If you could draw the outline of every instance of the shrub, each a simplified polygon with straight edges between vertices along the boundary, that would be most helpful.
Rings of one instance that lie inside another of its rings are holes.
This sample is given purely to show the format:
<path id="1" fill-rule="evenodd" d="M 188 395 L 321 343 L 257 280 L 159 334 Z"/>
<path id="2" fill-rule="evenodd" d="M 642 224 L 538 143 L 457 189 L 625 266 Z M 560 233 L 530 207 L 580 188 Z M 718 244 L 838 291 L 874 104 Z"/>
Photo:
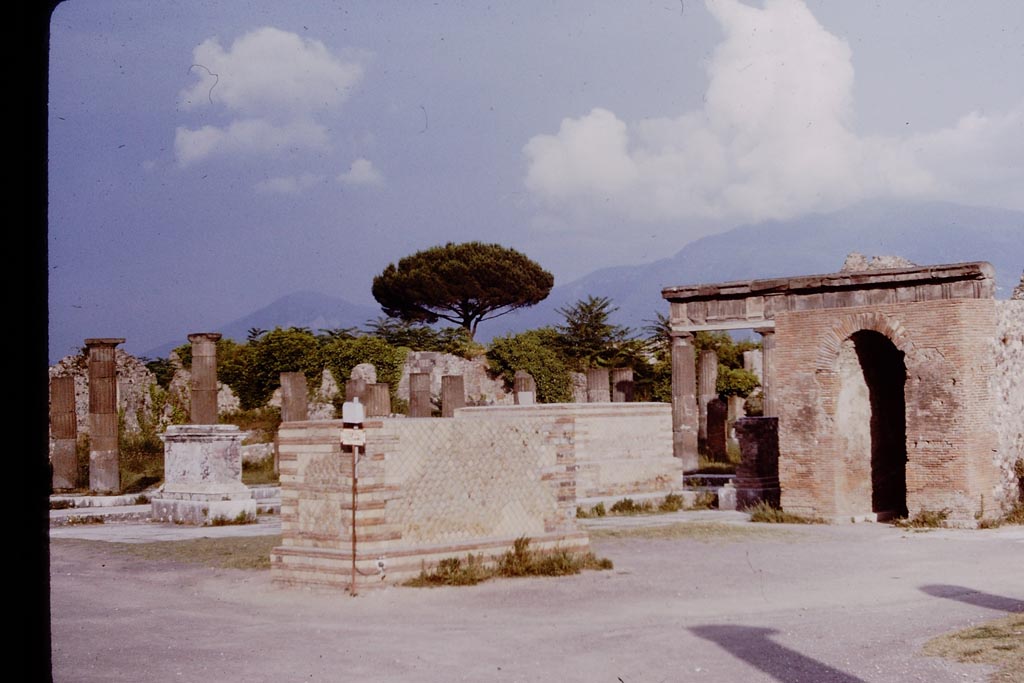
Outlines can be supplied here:
<path id="1" fill-rule="evenodd" d="M 379 337 L 368 336 L 349 339 L 336 339 L 328 343 L 322 350 L 323 363 L 331 372 L 341 387 L 350 378 L 352 370 L 355 366 L 364 363 L 371 363 L 375 366 L 378 382 L 387 382 L 390 387 L 393 408 L 395 404 L 397 387 L 401 378 L 408 348 L 392 346 Z"/>
<path id="2" fill-rule="evenodd" d="M 540 328 L 513 335 L 494 338 L 487 352 L 488 367 L 492 374 L 502 377 L 508 390 L 513 389 L 515 371 L 521 370 L 528 372 L 534 378 L 537 389 L 536 401 L 540 403 L 553 403 L 568 402 L 572 401 L 571 381 L 567 365 L 557 350 L 558 333 L 550 328 Z"/>
<path id="3" fill-rule="evenodd" d="M 826 520 L 815 516 L 806 516 L 794 513 L 787 512 L 779 508 L 773 506 L 766 501 L 761 501 L 756 504 L 745 509 L 745 512 L 750 513 L 750 522 L 771 523 L 810 524 L 817 524 L 826 523 Z"/>
<path id="4" fill-rule="evenodd" d="M 946 521 L 952 510 L 946 508 L 939 510 L 930 510 L 924 509 L 918 512 L 911 518 L 902 518 L 894 520 L 893 524 L 898 527 L 905 528 L 941 528 L 946 526 Z"/>

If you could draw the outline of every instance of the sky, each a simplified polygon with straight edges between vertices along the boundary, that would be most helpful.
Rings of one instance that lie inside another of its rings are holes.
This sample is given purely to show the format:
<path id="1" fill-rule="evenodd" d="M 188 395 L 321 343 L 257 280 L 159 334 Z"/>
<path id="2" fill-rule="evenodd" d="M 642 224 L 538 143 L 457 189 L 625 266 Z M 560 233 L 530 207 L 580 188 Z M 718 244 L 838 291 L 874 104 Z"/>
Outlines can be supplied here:
<path id="1" fill-rule="evenodd" d="M 404 255 L 445 242 L 496 242 L 520 250 L 554 274 L 557 286 L 605 266 L 643 263 L 669 256 L 693 240 L 743 224 L 830 210 L 873 198 L 922 198 L 1024 210 L 1024 4 L 1016 0 L 901 0 L 842 2 L 823 0 L 719 0 L 454 2 L 113 0 L 68 0 L 51 15 L 48 87 L 48 280 L 50 361 L 77 351 L 86 337 L 126 337 L 124 349 L 134 354 L 232 321 L 295 291 L 312 290 L 371 305 L 371 278 Z"/>

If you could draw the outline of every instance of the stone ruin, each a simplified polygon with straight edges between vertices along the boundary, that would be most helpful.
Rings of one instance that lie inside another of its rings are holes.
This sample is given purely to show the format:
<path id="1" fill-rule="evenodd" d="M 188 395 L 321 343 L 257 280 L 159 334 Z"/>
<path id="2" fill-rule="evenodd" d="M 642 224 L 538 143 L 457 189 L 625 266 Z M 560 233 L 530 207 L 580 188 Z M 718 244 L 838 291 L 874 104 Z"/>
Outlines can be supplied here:
<path id="1" fill-rule="evenodd" d="M 698 331 L 753 329 L 762 335 L 764 417 L 745 419 L 775 422 L 770 428 L 743 430 L 778 440 L 743 452 L 777 454 L 777 486 L 782 507 L 838 520 L 883 519 L 928 511 L 948 511 L 950 523 L 968 527 L 1001 514 L 1018 499 L 1015 464 L 1024 459 L 1024 301 L 995 301 L 994 269 L 984 262 L 928 266 L 851 255 L 844 271 L 830 274 L 669 287 L 661 293 L 669 303 L 673 340 L 673 446 L 689 470 L 696 464 L 700 428 L 692 335 Z M 771 495 L 774 474 L 747 464 L 748 479 Z"/>

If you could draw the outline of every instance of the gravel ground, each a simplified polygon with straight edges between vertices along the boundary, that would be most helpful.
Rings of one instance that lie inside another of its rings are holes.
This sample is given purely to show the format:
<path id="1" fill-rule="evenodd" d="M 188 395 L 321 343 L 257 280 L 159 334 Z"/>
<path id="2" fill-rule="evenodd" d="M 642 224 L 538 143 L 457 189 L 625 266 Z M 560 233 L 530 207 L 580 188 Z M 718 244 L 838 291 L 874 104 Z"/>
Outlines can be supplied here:
<path id="1" fill-rule="evenodd" d="M 596 531 L 592 549 L 613 561 L 616 569 L 561 578 L 497 580 L 471 587 L 424 589 L 395 587 L 356 596 L 276 587 L 266 571 L 227 570 L 137 559 L 114 551 L 105 540 L 149 540 L 154 524 L 51 529 L 51 608 L 53 675 L 55 681 L 601 681 L 629 683 L 666 681 L 900 682 L 984 681 L 990 669 L 920 655 L 921 645 L 930 638 L 1024 609 L 1024 529 L 907 531 L 876 524 L 822 526 L 752 525 L 724 516 L 728 527 L 752 531 L 690 538 L 607 537 L 607 531 Z M 677 516 L 701 525 L 716 517 Z M 175 533 L 211 535 L 211 530 L 180 529 Z M 63 537 L 106 539 L 65 544 Z M 260 525 L 266 533 L 275 533 L 274 523 Z"/>

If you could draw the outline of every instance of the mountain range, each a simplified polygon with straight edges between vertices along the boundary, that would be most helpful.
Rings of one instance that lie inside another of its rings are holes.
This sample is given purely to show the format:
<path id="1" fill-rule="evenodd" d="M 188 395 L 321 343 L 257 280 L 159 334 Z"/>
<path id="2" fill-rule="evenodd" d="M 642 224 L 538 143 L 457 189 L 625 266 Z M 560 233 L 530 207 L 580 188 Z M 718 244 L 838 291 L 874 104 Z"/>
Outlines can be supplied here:
<path id="1" fill-rule="evenodd" d="M 988 260 L 997 269 L 996 298 L 1008 299 L 1024 268 L 1024 212 L 940 202 L 874 201 L 827 213 L 810 214 L 786 221 L 768 221 L 746 225 L 689 243 L 673 256 L 644 264 L 604 268 L 553 289 L 549 297 L 537 305 L 481 324 L 476 338 L 484 343 L 499 335 L 561 322 L 559 310 L 589 296 L 608 297 L 618 309 L 612 321 L 639 329 L 659 313 L 667 313 L 667 305 L 661 297 L 662 288 L 668 286 L 837 272 L 850 252 L 859 252 L 867 256 L 896 255 L 922 265 Z M 290 294 L 219 329 L 226 336 L 244 342 L 248 329 L 297 326 L 320 329 L 352 327 L 363 328 L 368 321 L 383 315 L 377 306 L 354 304 L 334 296 L 309 291 Z M 159 346 L 144 355 L 151 357 L 164 357 L 178 342 Z"/>

